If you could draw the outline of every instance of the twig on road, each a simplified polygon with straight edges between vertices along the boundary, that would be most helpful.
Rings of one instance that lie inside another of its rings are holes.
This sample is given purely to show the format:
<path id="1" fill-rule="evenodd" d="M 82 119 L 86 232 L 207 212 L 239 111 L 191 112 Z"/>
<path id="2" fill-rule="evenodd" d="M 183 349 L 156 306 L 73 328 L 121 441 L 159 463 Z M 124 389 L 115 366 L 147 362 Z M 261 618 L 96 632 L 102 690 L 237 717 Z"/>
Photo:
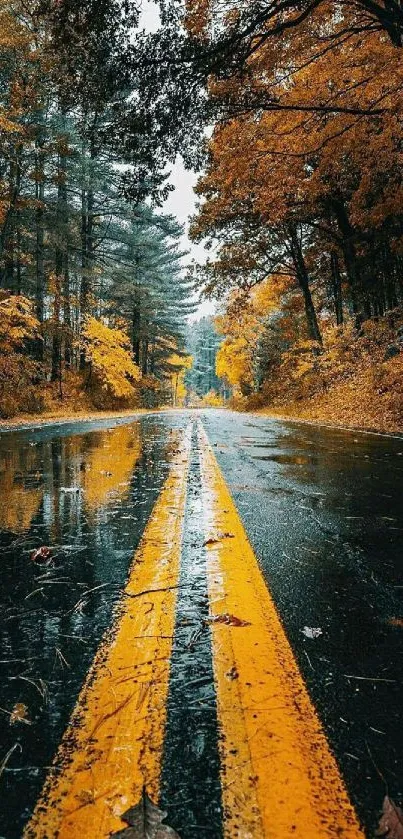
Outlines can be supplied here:
<path id="1" fill-rule="evenodd" d="M 19 748 L 20 752 L 22 752 L 22 748 L 20 743 L 16 742 L 9 750 L 6 754 L 2 761 L 0 765 L 0 777 L 5 769 L 10 758 L 14 751 L 18 748 Z"/>
<path id="2" fill-rule="evenodd" d="M 375 682 L 394 683 L 398 680 L 376 677 L 367 677 L 348 674 L 341 674 L 345 677 L 351 679 L 361 680 Z"/>

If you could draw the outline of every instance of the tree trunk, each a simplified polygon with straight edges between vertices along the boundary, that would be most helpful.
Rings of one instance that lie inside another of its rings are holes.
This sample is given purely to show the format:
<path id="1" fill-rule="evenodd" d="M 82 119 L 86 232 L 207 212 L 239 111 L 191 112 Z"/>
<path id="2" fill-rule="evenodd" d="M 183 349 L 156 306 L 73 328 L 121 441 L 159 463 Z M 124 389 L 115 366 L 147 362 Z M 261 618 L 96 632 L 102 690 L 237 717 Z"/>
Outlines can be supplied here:
<path id="1" fill-rule="evenodd" d="M 38 320 L 42 323 L 44 319 L 44 300 L 45 288 L 44 265 L 44 197 L 45 187 L 43 177 L 43 170 L 39 169 L 39 162 L 38 160 L 36 175 L 37 179 L 36 184 L 36 199 L 37 203 L 36 214 L 36 300 L 36 312 Z"/>
<path id="2" fill-rule="evenodd" d="M 53 327 L 52 348 L 51 371 L 51 381 L 54 382 L 59 381 L 61 385 L 61 337 L 60 333 L 61 329 L 60 317 L 61 311 L 61 298 L 60 275 L 55 274 L 54 298 L 53 315 Z"/>
<path id="3" fill-rule="evenodd" d="M 336 318 L 336 322 L 338 326 L 343 324 L 343 306 L 342 297 L 341 276 L 338 255 L 336 251 L 331 251 L 331 268 L 332 288 L 334 303 Z"/>
<path id="4" fill-rule="evenodd" d="M 306 319 L 308 331 L 310 339 L 317 342 L 321 345 L 323 344 L 322 338 L 310 289 L 309 280 L 309 276 L 306 267 L 299 236 L 295 225 L 290 225 L 289 230 L 291 249 L 291 253 L 295 269 L 297 281 L 303 295 Z"/>
<path id="5" fill-rule="evenodd" d="M 354 240 L 355 232 L 350 222 L 346 209 L 342 200 L 333 199 L 331 204 L 341 236 L 341 245 L 345 269 L 350 292 L 351 302 L 353 312 L 358 329 L 365 318 L 365 314 L 362 310 L 362 282 L 361 273 Z"/>
<path id="6" fill-rule="evenodd" d="M 143 375 L 147 375 L 148 369 L 148 348 L 149 344 L 148 339 L 144 339 L 142 343 L 142 373 Z"/>
<path id="7" fill-rule="evenodd" d="M 89 160 L 88 172 L 85 163 L 83 169 L 83 177 L 81 197 L 81 263 L 82 271 L 80 295 L 80 322 L 82 326 L 89 313 L 92 272 L 93 268 L 94 248 L 93 236 L 94 230 L 94 196 L 93 187 L 92 164 L 95 157 L 95 152 L 92 139 L 90 143 L 89 156 L 85 142 L 83 140 L 83 157 L 84 161 Z M 80 369 L 84 369 L 85 365 L 85 354 L 83 350 L 80 353 Z"/>
<path id="8" fill-rule="evenodd" d="M 140 366 L 140 332 L 141 318 L 140 309 L 136 302 L 133 308 L 132 319 L 132 339 L 133 357 L 135 362 L 137 366 Z"/>
<path id="9" fill-rule="evenodd" d="M 149 369 L 150 375 L 154 375 L 155 369 L 155 349 L 156 349 L 155 345 L 155 341 L 152 342 L 150 357 Z"/>
<path id="10" fill-rule="evenodd" d="M 70 291 L 69 259 L 67 250 L 67 248 L 64 258 L 63 296 L 63 318 L 65 329 L 64 352 L 64 363 L 67 368 L 71 368 L 72 362 L 72 349 L 71 326 L 71 314 Z"/>
<path id="11" fill-rule="evenodd" d="M 52 345 L 52 362 L 51 381 L 60 381 L 60 392 L 62 377 L 62 332 L 61 315 L 62 301 L 62 290 L 65 286 L 67 219 L 67 197 L 66 168 L 65 139 L 62 135 L 59 139 L 60 147 L 58 157 L 58 195 L 56 213 L 55 283 L 54 316 L 54 329 Z"/>
<path id="12" fill-rule="evenodd" d="M 15 291 L 17 295 L 21 295 L 22 291 L 21 253 L 22 249 L 21 222 L 21 213 L 18 200 L 18 197 L 15 209 L 15 243 L 16 247 L 15 256 Z M 16 193 L 19 198 L 21 190 L 21 157 L 22 151 L 21 146 L 18 146 L 16 152 L 16 172 L 15 177 Z"/>
<path id="13" fill-rule="evenodd" d="M 16 159 L 11 159 L 9 167 L 8 200 L 8 207 L 1 237 L 1 253 L 3 257 L 4 266 L 2 280 L 2 286 L 9 290 L 14 290 L 14 268 L 15 246 L 15 213 L 16 203 L 18 199 L 17 178 L 17 166 Z"/>

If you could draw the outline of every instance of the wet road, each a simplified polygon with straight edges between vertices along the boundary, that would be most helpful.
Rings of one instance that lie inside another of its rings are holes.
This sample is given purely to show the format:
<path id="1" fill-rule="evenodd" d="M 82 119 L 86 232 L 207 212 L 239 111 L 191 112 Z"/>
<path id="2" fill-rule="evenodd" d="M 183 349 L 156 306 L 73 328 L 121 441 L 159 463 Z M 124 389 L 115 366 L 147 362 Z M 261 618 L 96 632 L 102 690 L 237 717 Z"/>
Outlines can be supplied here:
<path id="1" fill-rule="evenodd" d="M 263 570 L 304 677 L 339 762 L 358 813 L 372 836 L 385 790 L 402 804 L 403 788 L 403 440 L 305 425 L 271 423 L 259 418 L 223 415 L 219 418 L 207 415 L 203 422 Z M 322 629 L 322 634 L 313 639 L 304 636 L 304 627 Z"/>
<path id="2" fill-rule="evenodd" d="M 386 790 L 401 806 L 403 793 L 403 742 L 402 705 L 403 648 L 402 507 L 403 440 L 278 422 L 220 411 L 147 414 L 135 421 L 99 422 L 3 434 L 0 439 L 0 542 L 2 567 L 0 684 L 1 762 L 12 749 L 0 778 L 8 809 L 3 808 L 0 837 L 17 838 L 30 816 L 92 660 L 120 602 L 133 557 L 178 450 L 178 435 L 187 427 L 192 438 L 175 627 L 166 702 L 167 714 L 159 800 L 168 812 L 168 822 L 184 837 L 221 837 L 223 785 L 218 746 L 220 735 L 214 679 L 202 518 L 201 479 L 194 419 L 201 419 L 291 643 L 292 649 L 366 834 L 372 837 Z M 30 562 L 31 551 L 43 545 L 51 545 L 54 557 L 49 569 Z"/>

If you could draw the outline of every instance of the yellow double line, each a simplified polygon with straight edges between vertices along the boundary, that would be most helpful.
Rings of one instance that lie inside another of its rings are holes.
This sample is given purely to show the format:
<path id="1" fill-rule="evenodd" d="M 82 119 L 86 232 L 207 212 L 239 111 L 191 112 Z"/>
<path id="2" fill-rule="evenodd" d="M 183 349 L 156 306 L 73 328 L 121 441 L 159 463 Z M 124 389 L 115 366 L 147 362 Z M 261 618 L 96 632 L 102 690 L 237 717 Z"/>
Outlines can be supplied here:
<path id="1" fill-rule="evenodd" d="M 364 839 L 333 757 L 243 527 L 201 425 L 199 439 L 208 563 L 207 569 L 218 720 L 225 837 L 233 839 L 332 839 Z M 136 554 L 120 614 L 97 655 L 36 810 L 24 833 L 28 838 L 88 839 L 93 836 L 106 837 L 123 827 L 120 815 L 139 800 L 144 783 L 153 800 L 158 801 L 178 579 L 190 449 L 189 436 L 186 432 Z"/>

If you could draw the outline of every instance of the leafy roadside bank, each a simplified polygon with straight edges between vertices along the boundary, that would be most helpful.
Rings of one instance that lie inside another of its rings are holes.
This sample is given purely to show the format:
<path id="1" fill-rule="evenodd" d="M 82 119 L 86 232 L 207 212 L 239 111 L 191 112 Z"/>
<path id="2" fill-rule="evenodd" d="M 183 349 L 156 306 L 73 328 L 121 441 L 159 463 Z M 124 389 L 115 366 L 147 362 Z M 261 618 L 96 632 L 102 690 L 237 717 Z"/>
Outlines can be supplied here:
<path id="1" fill-rule="evenodd" d="M 237 356 L 238 366 L 232 365 L 231 375 L 235 369 L 239 379 L 233 387 L 232 406 L 237 409 L 256 411 L 275 416 L 390 433 L 403 432 L 403 332 L 402 317 L 400 312 L 375 322 L 366 321 L 358 331 L 351 322 L 337 328 L 328 327 L 324 332 L 324 341 L 320 347 L 312 342 L 300 340 L 285 347 L 271 348 L 264 359 L 264 366 L 258 379 L 255 372 L 256 358 L 262 363 L 262 356 L 253 355 L 253 340 L 247 347 L 248 352 Z"/>
<path id="2" fill-rule="evenodd" d="M 379 434 L 403 436 L 403 427 L 390 424 L 374 425 L 369 418 L 364 420 L 359 424 L 357 424 L 357 419 L 353 417 L 342 418 L 334 415 L 327 411 L 321 406 L 314 411 L 305 410 L 296 406 L 288 406 L 288 409 L 281 410 L 271 409 L 262 409 L 251 413 L 260 416 L 266 416 L 278 420 L 299 422 L 305 424 L 323 426 L 336 429 Z"/>
<path id="3" fill-rule="evenodd" d="M 335 383 L 331 389 L 321 394 L 315 394 L 308 398 L 274 405 L 257 409 L 256 413 L 275 417 L 281 419 L 290 419 L 355 429 L 385 433 L 403 433 L 403 410 L 402 377 L 395 387 L 383 391 L 374 385 L 374 378 L 368 375 L 368 371 L 357 372 L 350 380 Z"/>

